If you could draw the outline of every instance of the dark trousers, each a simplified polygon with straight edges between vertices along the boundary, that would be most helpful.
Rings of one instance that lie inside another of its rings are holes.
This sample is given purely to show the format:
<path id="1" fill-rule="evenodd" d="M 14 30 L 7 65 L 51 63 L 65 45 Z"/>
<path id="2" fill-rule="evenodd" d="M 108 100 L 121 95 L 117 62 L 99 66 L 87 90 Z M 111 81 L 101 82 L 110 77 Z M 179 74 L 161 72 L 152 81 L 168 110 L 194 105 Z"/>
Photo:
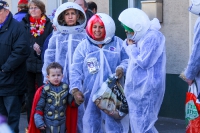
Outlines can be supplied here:
<path id="1" fill-rule="evenodd" d="M 27 72 L 27 88 L 28 86 L 27 91 L 26 99 L 27 111 L 27 120 L 29 123 L 30 117 L 32 106 L 34 96 L 37 89 L 36 86 L 39 87 L 43 85 L 43 77 L 42 73 L 37 73 Z"/>
<path id="2" fill-rule="evenodd" d="M 1 114 L 7 117 L 8 121 L 8 123 L 10 127 L 13 131 L 15 133 L 19 133 L 19 128 L 20 112 L 22 104 L 22 96 L 0 96 L 0 114 Z"/>

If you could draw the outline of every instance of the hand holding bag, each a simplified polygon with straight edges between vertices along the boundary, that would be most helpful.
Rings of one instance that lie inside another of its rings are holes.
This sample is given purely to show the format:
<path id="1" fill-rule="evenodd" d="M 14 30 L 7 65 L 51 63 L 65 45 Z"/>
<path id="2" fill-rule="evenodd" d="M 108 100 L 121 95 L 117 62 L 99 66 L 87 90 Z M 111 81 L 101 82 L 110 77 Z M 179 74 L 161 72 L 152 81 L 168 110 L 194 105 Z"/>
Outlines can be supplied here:
<path id="1" fill-rule="evenodd" d="M 104 82 L 98 91 L 94 94 L 92 99 L 96 106 L 107 114 L 115 118 L 116 119 L 122 119 L 128 112 L 128 105 L 124 94 L 123 89 L 118 80 L 115 76 L 116 75 L 112 75 Z"/>
<path id="2" fill-rule="evenodd" d="M 197 100 L 197 87 L 195 83 L 195 82 L 190 86 L 189 87 L 187 94 L 186 92 L 186 97 L 185 112 L 186 126 L 187 124 L 186 129 L 186 133 L 200 133 L 200 114 L 199 116 L 200 112 L 200 104 L 196 102 Z"/>

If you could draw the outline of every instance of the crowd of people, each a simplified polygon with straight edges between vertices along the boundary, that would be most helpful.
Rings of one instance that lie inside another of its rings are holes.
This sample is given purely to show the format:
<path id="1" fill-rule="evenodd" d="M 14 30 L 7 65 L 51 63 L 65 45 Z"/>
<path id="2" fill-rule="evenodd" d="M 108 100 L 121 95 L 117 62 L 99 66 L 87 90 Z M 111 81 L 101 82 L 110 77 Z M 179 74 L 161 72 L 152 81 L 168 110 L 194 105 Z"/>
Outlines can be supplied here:
<path id="1" fill-rule="evenodd" d="M 132 133 L 156 133 L 158 132 L 154 126 L 159 112 L 164 95 L 165 89 L 166 62 L 165 43 L 165 37 L 159 30 L 161 26 L 157 18 L 150 20 L 148 16 L 141 10 L 136 8 L 128 8 L 121 12 L 118 19 L 124 28 L 127 38 L 123 40 L 115 35 L 116 28 L 114 20 L 108 14 L 102 13 L 98 13 L 96 3 L 91 1 L 87 3 L 85 0 L 74 0 L 74 2 L 65 2 L 55 9 L 50 19 L 46 14 L 45 4 L 40 0 L 19 0 L 18 5 L 18 12 L 14 15 L 10 12 L 8 3 L 4 0 L 0 0 L 0 49 L 2 49 L 0 53 L 0 114 L 7 117 L 7 123 L 13 133 L 19 133 L 19 126 L 20 112 L 23 104 L 25 104 L 27 109 L 27 120 L 28 124 L 27 133 L 76 133 L 128 133 L 130 127 Z M 98 108 L 91 98 L 98 90 L 106 79 L 114 73 L 116 78 L 124 83 L 124 92 L 128 105 L 128 114 L 119 119 L 112 117 L 111 112 L 106 113 Z M 195 68 L 192 61 L 197 62 L 196 51 L 200 42 L 198 38 L 199 28 L 199 20 L 198 18 L 195 30 L 196 34 L 194 44 L 194 49 L 188 66 L 185 72 L 189 86 L 198 75 L 199 69 Z M 190 8 L 192 12 L 199 15 L 200 11 L 198 7 Z M 199 64 L 195 64 L 199 68 Z"/>

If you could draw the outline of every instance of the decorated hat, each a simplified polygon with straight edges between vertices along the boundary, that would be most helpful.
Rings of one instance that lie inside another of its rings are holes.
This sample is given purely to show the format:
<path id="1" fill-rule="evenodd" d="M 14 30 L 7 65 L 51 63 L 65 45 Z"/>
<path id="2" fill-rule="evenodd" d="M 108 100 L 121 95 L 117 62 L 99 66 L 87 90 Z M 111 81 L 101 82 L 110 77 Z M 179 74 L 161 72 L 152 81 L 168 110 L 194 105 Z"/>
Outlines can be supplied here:
<path id="1" fill-rule="evenodd" d="M 7 2 L 2 0 L 0 0 L 0 10 L 4 8 L 7 9 L 9 9 L 9 6 Z"/>
<path id="2" fill-rule="evenodd" d="M 23 4 L 28 4 L 28 0 L 19 0 L 18 5 Z"/>

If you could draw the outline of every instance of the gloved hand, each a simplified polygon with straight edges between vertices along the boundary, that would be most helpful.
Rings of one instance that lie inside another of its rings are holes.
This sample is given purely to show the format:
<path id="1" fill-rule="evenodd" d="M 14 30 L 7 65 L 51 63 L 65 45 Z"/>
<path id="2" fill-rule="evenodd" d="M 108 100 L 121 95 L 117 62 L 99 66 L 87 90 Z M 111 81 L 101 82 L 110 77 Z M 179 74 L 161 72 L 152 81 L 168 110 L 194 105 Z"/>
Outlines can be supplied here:
<path id="1" fill-rule="evenodd" d="M 76 88 L 72 90 L 72 95 L 74 96 L 75 102 L 79 105 L 84 102 L 84 97 L 83 93 Z"/>
<path id="2" fill-rule="evenodd" d="M 123 75 L 123 68 L 122 67 L 118 67 L 116 70 L 116 75 L 118 78 L 119 80 Z"/>
<path id="3" fill-rule="evenodd" d="M 136 44 L 134 43 L 136 42 L 130 39 L 127 39 L 127 44 L 130 45 Z"/>

